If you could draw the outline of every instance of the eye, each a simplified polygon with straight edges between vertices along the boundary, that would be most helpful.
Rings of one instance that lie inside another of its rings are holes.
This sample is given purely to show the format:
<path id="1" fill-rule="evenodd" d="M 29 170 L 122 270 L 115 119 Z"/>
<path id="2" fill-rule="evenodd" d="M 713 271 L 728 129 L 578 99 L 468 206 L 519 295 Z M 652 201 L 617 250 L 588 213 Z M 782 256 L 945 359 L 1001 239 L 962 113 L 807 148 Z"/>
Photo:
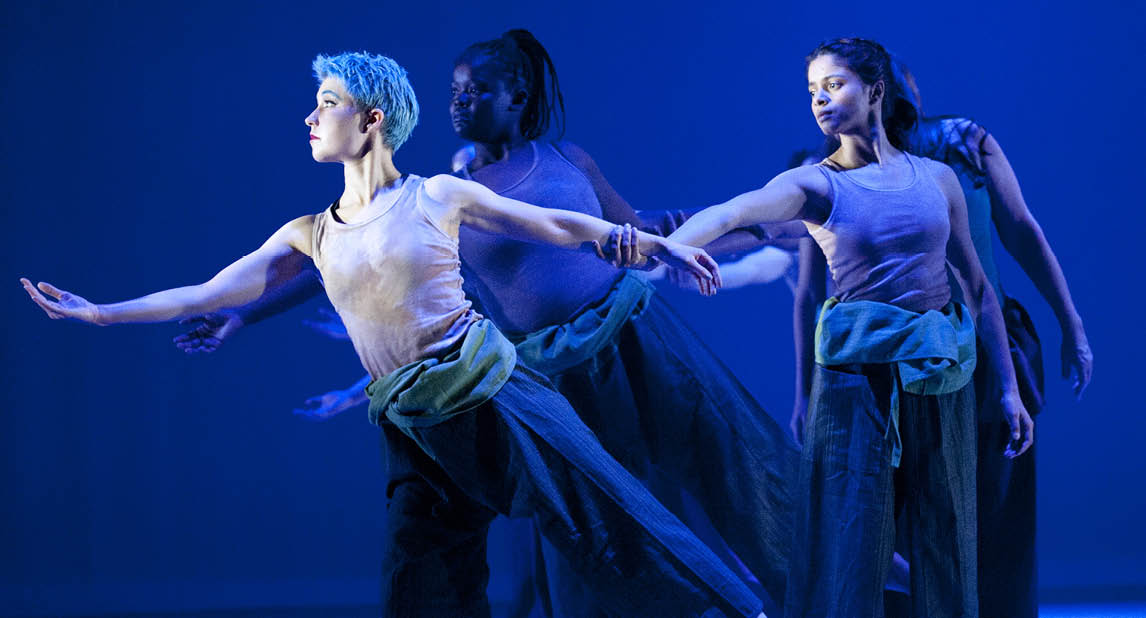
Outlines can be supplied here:
<path id="1" fill-rule="evenodd" d="M 331 100 L 323 100 L 322 102 L 322 106 L 325 107 L 331 107 L 336 105 L 337 104 L 335 101 Z"/>
<path id="2" fill-rule="evenodd" d="M 828 87 L 831 89 L 837 89 L 842 86 L 842 82 L 836 81 L 831 81 L 833 82 L 829 82 Z"/>

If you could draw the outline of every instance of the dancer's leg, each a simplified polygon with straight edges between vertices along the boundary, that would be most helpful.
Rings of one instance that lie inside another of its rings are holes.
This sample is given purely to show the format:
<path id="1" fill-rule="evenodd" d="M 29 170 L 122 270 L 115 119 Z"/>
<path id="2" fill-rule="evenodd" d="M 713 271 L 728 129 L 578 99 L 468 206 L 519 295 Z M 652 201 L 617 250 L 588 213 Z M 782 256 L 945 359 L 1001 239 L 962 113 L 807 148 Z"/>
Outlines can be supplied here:
<path id="1" fill-rule="evenodd" d="M 687 491 L 703 509 L 714 529 L 755 576 L 771 598 L 770 611 L 782 604 L 791 547 L 792 523 L 792 492 L 798 467 L 799 452 L 785 430 L 773 420 L 732 373 L 661 299 L 654 295 L 645 311 L 631 319 L 618 338 L 617 361 L 624 366 L 628 387 L 636 401 L 645 447 L 660 475 Z"/>
<path id="2" fill-rule="evenodd" d="M 759 602 L 722 563 L 628 473 L 602 449 L 594 436 L 542 377 L 520 366 L 497 395 L 479 408 L 434 426 L 407 429 L 408 434 L 470 497 L 495 511 L 510 515 L 534 514 L 546 538 L 566 557 L 608 610 L 623 615 L 756 616 Z"/>
<path id="3" fill-rule="evenodd" d="M 827 617 L 881 618 L 883 614 L 883 590 L 894 546 L 893 469 L 891 465 L 891 443 L 887 438 L 891 378 L 888 365 L 854 367 L 855 373 L 827 369 L 816 364 L 796 495 L 795 536 L 784 608 L 786 616 L 802 618 Z"/>
<path id="4" fill-rule="evenodd" d="M 899 484 L 902 488 L 907 541 L 910 553 L 912 616 L 917 618 L 978 617 L 976 553 L 974 385 L 968 384 L 958 392 L 937 396 L 919 396 L 901 393 L 900 425 L 903 447 Z"/>
<path id="5" fill-rule="evenodd" d="M 491 614 L 486 593 L 489 573 L 486 561 L 486 534 L 495 513 L 457 489 L 437 465 L 407 437 L 391 424 L 384 423 L 382 427 L 383 449 L 387 465 L 388 484 L 381 585 L 382 616 L 395 618 L 445 616 L 484 618 Z"/>

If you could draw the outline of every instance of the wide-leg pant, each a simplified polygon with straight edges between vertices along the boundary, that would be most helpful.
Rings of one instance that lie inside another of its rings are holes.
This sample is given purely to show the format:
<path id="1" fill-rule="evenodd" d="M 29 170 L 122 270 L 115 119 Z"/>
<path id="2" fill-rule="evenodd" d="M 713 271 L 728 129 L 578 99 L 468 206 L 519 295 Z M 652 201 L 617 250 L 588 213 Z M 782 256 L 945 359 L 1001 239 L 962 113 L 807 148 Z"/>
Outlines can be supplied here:
<path id="1" fill-rule="evenodd" d="M 1000 391 L 995 375 L 986 365 L 976 369 L 975 381 L 978 398 L 978 450 L 979 593 L 981 615 L 989 617 L 1034 618 L 1038 615 L 1036 540 L 1036 445 L 1018 458 L 1010 459 L 1002 455 L 1011 432 L 997 402 Z M 1022 305 L 1006 297 L 1003 310 L 1011 355 L 1022 400 L 1029 413 L 1034 417 L 1043 407 L 1043 371 L 1041 345 L 1031 320 Z"/>
<path id="2" fill-rule="evenodd" d="M 792 492 L 799 460 L 799 449 L 784 430 L 766 412 L 732 373 L 660 298 L 654 295 L 644 311 L 625 322 L 615 340 L 586 362 L 549 377 L 599 439 L 604 448 L 649 486 L 654 495 L 719 551 L 725 545 L 750 573 L 742 573 L 745 580 L 758 579 L 770 616 L 782 605 L 791 545 Z M 592 600 L 567 573 L 559 560 L 545 560 L 555 616 L 583 618 L 592 615 Z M 689 516 L 689 507 L 702 511 L 702 517 Z"/>
<path id="3" fill-rule="evenodd" d="M 891 365 L 858 365 L 829 368 L 816 365 L 796 498 L 795 535 L 785 608 L 787 617 L 883 617 L 883 590 L 896 539 L 896 513 L 900 511 L 911 569 L 911 615 L 919 618 L 978 617 L 976 567 L 975 419 L 973 382 L 953 394 L 923 396 L 899 392 L 899 430 L 903 449 L 899 469 L 891 467 L 890 413 Z"/>
<path id="4" fill-rule="evenodd" d="M 520 365 L 495 397 L 473 410 L 432 426 L 404 428 L 383 424 L 389 483 L 382 598 L 385 616 L 489 616 L 485 554 L 488 525 L 496 514 L 533 517 L 548 542 L 555 546 L 610 613 L 627 616 L 756 616 L 761 602 L 698 540 L 603 449 L 595 437 L 545 378 Z"/>

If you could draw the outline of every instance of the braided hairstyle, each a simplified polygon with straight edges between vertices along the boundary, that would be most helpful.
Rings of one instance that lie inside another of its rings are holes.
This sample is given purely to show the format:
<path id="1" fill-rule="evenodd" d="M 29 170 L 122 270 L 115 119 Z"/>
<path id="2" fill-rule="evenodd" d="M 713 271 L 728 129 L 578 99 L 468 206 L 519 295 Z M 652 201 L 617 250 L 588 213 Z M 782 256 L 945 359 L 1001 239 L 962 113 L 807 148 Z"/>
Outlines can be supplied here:
<path id="1" fill-rule="evenodd" d="M 890 55 L 878 42 L 859 38 L 842 38 L 821 43 L 805 58 L 805 71 L 812 61 L 823 55 L 831 55 L 837 57 L 859 76 L 862 82 L 870 86 L 882 80 L 885 87 L 881 105 L 883 127 L 892 145 L 901 150 L 909 150 L 911 131 L 918 120 L 918 109 L 913 103 L 911 93 L 904 91 L 905 79 L 899 75 Z"/>
<path id="2" fill-rule="evenodd" d="M 471 66 L 479 61 L 483 61 L 498 69 L 514 89 L 520 88 L 528 94 L 519 127 L 522 136 L 531 140 L 539 138 L 549 130 L 551 120 L 557 129 L 557 140 L 563 135 L 565 130 L 565 109 L 554 64 L 544 47 L 528 30 L 514 29 L 503 33 L 499 38 L 470 45 L 455 60 L 455 65 L 466 64 Z"/>

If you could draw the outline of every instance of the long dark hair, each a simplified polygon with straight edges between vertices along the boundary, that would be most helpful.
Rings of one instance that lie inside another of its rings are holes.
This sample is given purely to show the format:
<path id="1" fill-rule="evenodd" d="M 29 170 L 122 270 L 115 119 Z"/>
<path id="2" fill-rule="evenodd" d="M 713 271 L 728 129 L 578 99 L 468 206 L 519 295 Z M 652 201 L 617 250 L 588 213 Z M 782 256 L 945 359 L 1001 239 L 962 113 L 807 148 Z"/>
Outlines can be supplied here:
<path id="1" fill-rule="evenodd" d="M 832 55 L 838 57 L 868 85 L 883 81 L 884 92 L 881 104 L 883 126 L 892 145 L 901 150 L 909 150 L 911 131 L 918 120 L 918 110 L 912 102 L 911 94 L 903 90 L 904 78 L 898 75 L 890 54 L 877 42 L 859 38 L 842 38 L 821 43 L 805 58 L 805 71 L 812 61 L 823 55 Z"/>
<path id="2" fill-rule="evenodd" d="M 557 129 L 556 139 L 560 139 L 565 130 L 565 109 L 554 64 L 544 47 L 528 30 L 514 29 L 503 33 L 499 38 L 470 45 L 455 59 L 455 65 L 464 64 L 472 65 L 480 59 L 494 64 L 513 86 L 525 90 L 527 98 L 519 126 L 522 136 L 528 139 L 536 139 L 548 132 L 551 120 Z"/>

